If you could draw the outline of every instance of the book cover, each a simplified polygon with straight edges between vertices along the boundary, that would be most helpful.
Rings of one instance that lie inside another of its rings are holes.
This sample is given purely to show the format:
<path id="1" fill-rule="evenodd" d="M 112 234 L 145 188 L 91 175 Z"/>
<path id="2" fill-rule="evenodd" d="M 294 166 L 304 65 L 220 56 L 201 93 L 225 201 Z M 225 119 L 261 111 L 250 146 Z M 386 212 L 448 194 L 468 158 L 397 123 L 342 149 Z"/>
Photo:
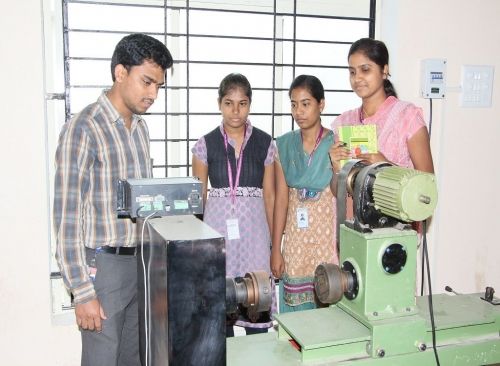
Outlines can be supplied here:
<path id="1" fill-rule="evenodd" d="M 341 126 L 337 129 L 339 134 L 338 139 L 346 144 L 351 152 L 353 158 L 361 154 L 368 153 L 377 153 L 377 142 L 376 125 L 370 124 L 366 124 L 368 125 Z M 341 167 L 348 161 L 343 159 L 341 162 Z"/>

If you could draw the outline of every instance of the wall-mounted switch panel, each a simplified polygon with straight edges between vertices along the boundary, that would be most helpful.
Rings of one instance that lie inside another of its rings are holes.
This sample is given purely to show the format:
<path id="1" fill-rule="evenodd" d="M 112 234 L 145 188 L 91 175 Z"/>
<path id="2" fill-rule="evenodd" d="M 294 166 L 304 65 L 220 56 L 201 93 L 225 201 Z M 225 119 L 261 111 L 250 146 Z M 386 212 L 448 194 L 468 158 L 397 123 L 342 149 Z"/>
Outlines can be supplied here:
<path id="1" fill-rule="evenodd" d="M 491 107 L 492 103 L 492 96 L 494 73 L 494 67 L 486 65 L 462 65 L 462 90 L 460 98 L 460 103 L 462 107 Z"/>

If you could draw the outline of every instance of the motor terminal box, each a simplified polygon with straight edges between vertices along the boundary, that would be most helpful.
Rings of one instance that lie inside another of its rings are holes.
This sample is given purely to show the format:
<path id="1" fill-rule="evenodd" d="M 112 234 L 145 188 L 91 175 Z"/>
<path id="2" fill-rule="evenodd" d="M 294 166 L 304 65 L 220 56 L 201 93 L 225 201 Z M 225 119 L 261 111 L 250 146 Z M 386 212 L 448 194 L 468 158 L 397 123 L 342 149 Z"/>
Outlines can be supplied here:
<path id="1" fill-rule="evenodd" d="M 180 215 L 199 214 L 203 214 L 203 186 L 201 181 L 193 177 L 170 177 L 168 178 L 151 178 L 119 180 L 117 186 L 117 213 L 119 217 L 131 217 L 129 218 L 145 217 L 154 213 L 154 217 Z"/>

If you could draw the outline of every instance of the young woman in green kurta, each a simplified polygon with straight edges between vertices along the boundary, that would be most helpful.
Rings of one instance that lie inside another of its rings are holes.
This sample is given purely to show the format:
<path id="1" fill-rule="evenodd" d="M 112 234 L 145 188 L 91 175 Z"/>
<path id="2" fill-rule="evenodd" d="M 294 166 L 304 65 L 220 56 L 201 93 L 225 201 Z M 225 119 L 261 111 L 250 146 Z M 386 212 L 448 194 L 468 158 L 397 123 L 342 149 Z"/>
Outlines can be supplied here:
<path id="1" fill-rule="evenodd" d="M 293 118 L 300 128 L 277 138 L 278 153 L 275 170 L 276 174 L 276 191 L 271 261 L 271 269 L 274 276 L 280 279 L 280 312 L 294 311 L 314 308 L 318 305 L 314 295 L 314 271 L 321 262 L 338 263 L 335 241 L 335 202 L 329 186 L 332 175 L 328 152 L 333 142 L 333 132 L 321 125 L 321 113 L 325 106 L 324 89 L 319 79 L 310 75 L 300 75 L 292 83 L 289 90 Z"/>

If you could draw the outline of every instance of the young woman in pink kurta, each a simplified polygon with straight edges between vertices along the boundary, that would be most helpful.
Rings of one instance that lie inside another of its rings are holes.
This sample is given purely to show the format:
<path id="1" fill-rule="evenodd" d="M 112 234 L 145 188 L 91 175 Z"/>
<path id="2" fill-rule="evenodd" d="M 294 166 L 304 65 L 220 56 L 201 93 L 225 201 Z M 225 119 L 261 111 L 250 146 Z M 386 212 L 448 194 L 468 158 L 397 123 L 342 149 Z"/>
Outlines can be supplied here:
<path id="1" fill-rule="evenodd" d="M 393 84 L 388 80 L 389 74 L 389 57 L 387 49 L 383 42 L 367 38 L 363 38 L 353 43 L 348 54 L 350 81 L 352 89 L 362 100 L 362 105 L 358 108 L 346 112 L 336 118 L 332 125 L 332 129 L 337 132 L 339 126 L 352 125 L 375 124 L 377 129 L 378 145 L 378 152 L 352 156 L 349 150 L 342 146 L 342 141 L 337 140 L 330 150 L 330 156 L 334 172 L 338 173 L 340 169 L 340 160 L 344 159 L 355 158 L 366 160 L 372 164 L 378 162 L 387 161 L 400 166 L 412 168 L 427 172 L 433 172 L 433 165 L 428 132 L 421 109 L 411 103 L 398 100 Z M 332 182 L 332 189 L 336 186 L 335 179 Z"/>

